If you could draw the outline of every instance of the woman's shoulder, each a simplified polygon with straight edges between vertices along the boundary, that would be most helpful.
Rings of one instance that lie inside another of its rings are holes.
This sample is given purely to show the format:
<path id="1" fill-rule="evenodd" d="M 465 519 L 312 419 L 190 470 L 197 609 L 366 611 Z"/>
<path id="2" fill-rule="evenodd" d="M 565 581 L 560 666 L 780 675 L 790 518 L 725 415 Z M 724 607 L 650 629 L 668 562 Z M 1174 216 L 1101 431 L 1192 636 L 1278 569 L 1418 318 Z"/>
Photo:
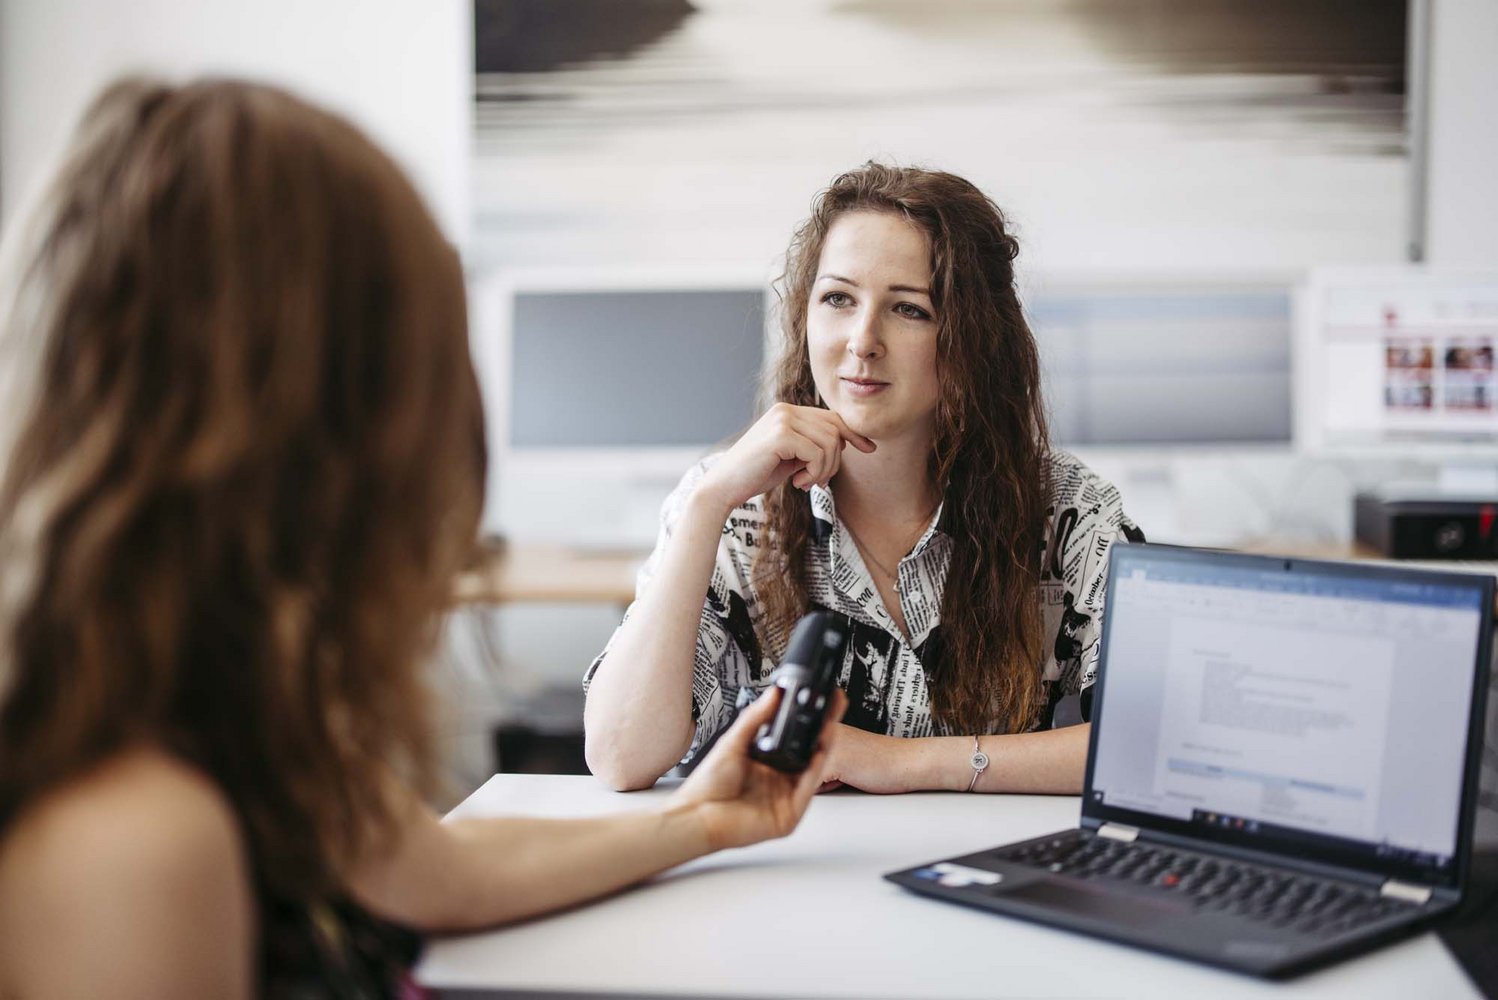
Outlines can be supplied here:
<path id="1" fill-rule="evenodd" d="M 1076 456 L 1062 449 L 1051 449 L 1048 455 L 1053 518 L 1083 519 L 1092 527 L 1105 527 L 1112 531 L 1133 532 L 1137 530 L 1123 508 L 1123 496 L 1115 485 Z"/>
<path id="2" fill-rule="evenodd" d="M 0 952 L 10 973 L 51 975 L 65 967 L 74 948 L 106 967 L 113 952 L 124 967 L 144 967 L 162 961 L 161 976 L 222 965 L 214 980 L 250 970 L 254 912 L 248 862 L 236 816 L 223 791 L 197 770 L 159 750 L 141 749 L 121 754 L 46 795 L 24 811 L 0 842 Z"/>
<path id="3" fill-rule="evenodd" d="M 237 820 L 228 799 L 212 780 L 195 768 L 159 749 L 139 748 L 111 757 L 89 772 L 47 794 L 25 812 L 6 838 L 4 856 L 15 850 L 45 850 L 62 842 L 109 852 L 132 851 L 139 860 L 148 860 L 150 852 L 160 852 L 167 860 L 203 850 L 240 850 Z"/>
<path id="4" fill-rule="evenodd" d="M 1052 494 L 1058 502 L 1074 500 L 1083 493 L 1094 494 L 1117 494 L 1118 490 L 1113 483 L 1097 472 L 1075 455 L 1065 450 L 1053 448 L 1047 454 L 1048 469 L 1051 479 Z"/>

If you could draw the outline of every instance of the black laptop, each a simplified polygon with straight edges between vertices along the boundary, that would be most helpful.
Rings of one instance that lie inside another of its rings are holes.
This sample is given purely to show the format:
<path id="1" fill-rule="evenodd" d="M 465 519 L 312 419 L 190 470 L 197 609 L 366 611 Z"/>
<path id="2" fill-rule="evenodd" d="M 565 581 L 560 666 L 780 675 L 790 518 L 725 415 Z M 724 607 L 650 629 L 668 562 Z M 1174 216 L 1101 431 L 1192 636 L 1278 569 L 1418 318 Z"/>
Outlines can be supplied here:
<path id="1" fill-rule="evenodd" d="M 1243 555 L 1154 545 L 1126 545 L 1113 550 L 1080 827 L 888 874 L 885 878 L 921 894 L 1262 976 L 1285 977 L 1346 957 L 1410 932 L 1459 904 L 1470 861 L 1494 603 L 1493 576 Z"/>

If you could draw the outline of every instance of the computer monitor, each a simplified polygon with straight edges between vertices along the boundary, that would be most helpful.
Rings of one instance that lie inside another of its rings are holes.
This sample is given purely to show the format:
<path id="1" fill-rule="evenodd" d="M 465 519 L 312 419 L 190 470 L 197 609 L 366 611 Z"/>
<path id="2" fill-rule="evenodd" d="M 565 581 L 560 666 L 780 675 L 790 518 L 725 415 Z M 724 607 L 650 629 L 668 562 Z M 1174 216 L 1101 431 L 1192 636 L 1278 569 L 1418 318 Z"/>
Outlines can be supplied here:
<path id="1" fill-rule="evenodd" d="M 1078 449 L 1164 450 L 1185 447 L 1276 446 L 1291 440 L 1290 367 L 1290 282 L 1282 278 L 1164 277 L 1106 281 L 1051 275 L 1031 281 L 1023 291 L 1026 313 L 1039 345 L 1052 437 L 1061 446 Z"/>
<path id="2" fill-rule="evenodd" d="M 1347 456 L 1426 459 L 1448 467 L 1498 468 L 1498 386 L 1494 360 L 1498 345 L 1498 271 L 1453 271 L 1414 267 L 1316 270 L 1299 294 L 1295 364 L 1296 442 L 1303 451 Z"/>
<path id="3" fill-rule="evenodd" d="M 572 269 L 499 273 L 474 283 L 473 346 L 484 394 L 492 466 L 484 522 L 486 530 L 580 546 L 635 547 L 654 541 L 660 502 L 692 463 L 742 430 L 756 416 L 767 347 L 770 289 L 766 277 L 735 271 L 694 269 L 640 271 Z"/>

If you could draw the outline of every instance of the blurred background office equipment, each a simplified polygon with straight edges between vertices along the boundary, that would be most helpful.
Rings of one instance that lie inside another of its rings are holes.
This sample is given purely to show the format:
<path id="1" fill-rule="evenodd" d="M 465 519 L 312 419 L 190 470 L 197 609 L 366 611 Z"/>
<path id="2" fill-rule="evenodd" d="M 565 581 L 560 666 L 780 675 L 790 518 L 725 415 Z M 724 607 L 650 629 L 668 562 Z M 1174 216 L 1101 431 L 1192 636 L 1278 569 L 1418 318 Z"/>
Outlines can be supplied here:
<path id="1" fill-rule="evenodd" d="M 1498 346 L 1498 266 L 1485 271 L 1408 266 L 1399 268 L 1315 270 L 1304 285 L 1297 374 L 1300 447 L 1309 452 L 1367 455 L 1399 450 L 1498 473 L 1498 404 L 1494 394 L 1494 353 Z"/>
<path id="2" fill-rule="evenodd" d="M 0 0 L 0 223 L 8 234 L 86 99 L 120 71 L 242 73 L 290 86 L 356 119 L 411 172 L 466 261 L 472 279 L 474 349 L 493 422 L 521 413 L 526 445 L 497 428 L 487 527 L 504 530 L 512 547 L 567 545 L 620 554 L 610 573 L 628 573 L 654 535 L 655 508 L 682 466 L 719 439 L 750 383 L 705 404 L 653 393 L 640 399 L 701 435 L 692 442 L 537 440 L 565 428 L 527 377 L 518 393 L 505 337 L 543 301 L 513 294 L 541 273 L 573 275 L 563 293 L 603 290 L 638 303 L 658 294 L 722 291 L 759 301 L 809 197 L 835 173 L 872 156 L 962 172 L 992 195 L 1019 227 L 1024 297 L 1041 344 L 1058 440 L 1117 482 L 1151 539 L 1221 545 L 1268 537 L 1339 547 L 1352 540 L 1352 494 L 1390 478 L 1434 482 L 1439 464 L 1421 448 L 1310 448 L 1301 441 L 1295 288 L 1318 267 L 1498 269 L 1498 59 L 1498 7 L 1489 0 L 949 0 L 282 0 L 247 5 L 226 0 Z M 492 721 L 508 698 L 497 681 L 572 687 L 619 619 L 618 601 L 550 592 L 456 615 L 436 668 L 455 691 L 448 732 L 465 782 L 489 772 Z M 597 340 L 534 344 L 572 363 L 608 359 L 594 374 L 646 359 L 666 341 L 639 341 L 611 319 Z M 588 452 L 639 448 L 612 485 L 566 491 L 526 484 L 525 476 L 568 467 Z M 770 313 L 692 345 L 723 349 L 692 363 L 716 369 L 747 362 L 754 322 L 773 332 Z M 664 311 L 682 329 L 710 321 L 684 297 Z M 1462 439 L 1450 447 L 1491 467 L 1487 444 Z M 619 418 L 612 401 L 572 433 Z M 649 437 L 650 421 L 618 421 Z"/>
<path id="3" fill-rule="evenodd" d="M 1050 285 L 1028 297 L 1027 313 L 1042 351 L 1053 438 L 1064 447 L 1211 445 L 1283 445 L 1291 439 L 1290 360 L 1291 334 L 1290 294 L 1282 284 L 1264 281 L 1166 281 L 1146 277 L 1112 284 Z"/>
<path id="4" fill-rule="evenodd" d="M 648 548 L 656 539 L 660 502 L 686 469 L 711 448 L 729 440 L 759 412 L 760 373 L 767 361 L 769 291 L 759 275 L 689 268 L 652 271 L 623 267 L 616 269 L 509 270 L 474 283 L 474 350 L 485 393 L 492 466 L 484 520 L 485 529 L 526 540 L 614 550 Z"/>
<path id="5" fill-rule="evenodd" d="M 1493 559 L 1498 556 L 1498 402 L 1495 398 L 1494 352 L 1498 344 L 1498 267 L 1486 271 L 1407 267 L 1403 268 L 1316 270 L 1303 288 L 1296 369 L 1298 444 L 1304 452 L 1365 456 L 1406 455 L 1435 463 L 1435 475 L 1404 483 L 1387 482 L 1359 493 L 1355 499 L 1356 540 L 1389 557 L 1433 559 Z"/>

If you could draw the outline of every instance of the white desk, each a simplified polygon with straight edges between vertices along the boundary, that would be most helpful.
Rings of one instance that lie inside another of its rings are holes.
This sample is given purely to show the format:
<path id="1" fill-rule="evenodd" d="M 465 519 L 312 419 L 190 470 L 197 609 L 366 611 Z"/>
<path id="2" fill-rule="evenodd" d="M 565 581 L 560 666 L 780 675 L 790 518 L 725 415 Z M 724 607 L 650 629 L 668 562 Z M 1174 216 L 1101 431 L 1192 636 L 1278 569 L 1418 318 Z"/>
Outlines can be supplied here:
<path id="1" fill-rule="evenodd" d="M 417 971 L 418 981 L 435 988 L 476 990 L 478 996 L 571 995 L 982 1000 L 998 997 L 1386 998 L 1481 998 L 1435 936 L 1429 933 L 1286 984 L 1272 984 L 909 894 L 879 878 L 884 872 L 1075 825 L 1079 806 L 1076 798 L 930 794 L 881 797 L 840 791 L 817 798 L 799 829 L 788 838 L 699 860 L 611 899 L 508 929 L 433 942 Z M 594 815 L 640 807 L 668 792 L 612 793 L 593 777 L 496 775 L 452 814 Z"/>

